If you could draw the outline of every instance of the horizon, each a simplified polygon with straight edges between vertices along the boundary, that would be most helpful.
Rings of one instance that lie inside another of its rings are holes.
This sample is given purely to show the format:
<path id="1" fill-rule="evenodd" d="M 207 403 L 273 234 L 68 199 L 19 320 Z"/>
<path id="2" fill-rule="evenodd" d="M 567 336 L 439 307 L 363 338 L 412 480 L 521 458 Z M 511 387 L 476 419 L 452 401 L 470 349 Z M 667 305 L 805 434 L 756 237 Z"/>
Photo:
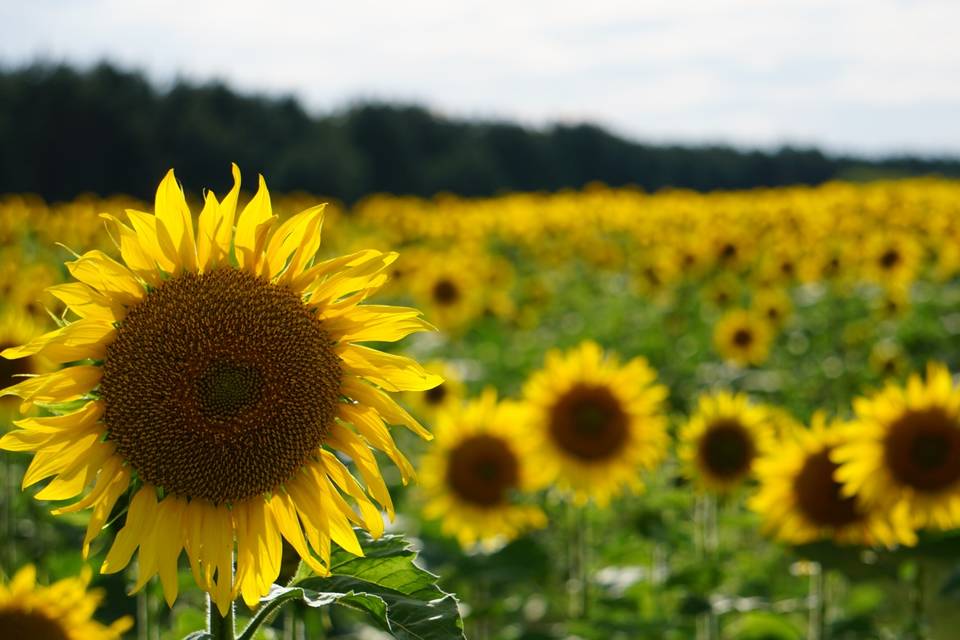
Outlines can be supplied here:
<path id="1" fill-rule="evenodd" d="M 943 0 L 827 3 L 792 0 L 774 7 L 748 0 L 733 0 L 705 7 L 687 3 L 595 3 L 578 11 L 556 11 L 540 2 L 499 10 L 487 3 L 450 6 L 433 2 L 415 2 L 397 16 L 369 4 L 324 8 L 277 1 L 271 13 L 233 10 L 229 24 L 216 2 L 201 0 L 164 7 L 133 6 L 114 0 L 99 0 L 80 6 L 50 1 L 0 9 L 10 35 L 0 46 L 0 64 L 10 69 L 41 59 L 83 68 L 105 59 L 121 69 L 140 69 L 156 88 L 182 78 L 198 84 L 219 80 L 241 95 L 294 96 L 309 114 L 318 115 L 367 101 L 419 105 L 450 119 L 515 122 L 533 128 L 572 123 L 593 123 L 622 138 L 647 144 L 689 146 L 728 146 L 749 150 L 771 150 L 784 146 L 821 149 L 829 155 L 955 157 L 960 153 L 960 87 L 949 81 L 960 68 L 960 50 L 951 44 L 950 25 L 960 19 L 960 6 Z"/>

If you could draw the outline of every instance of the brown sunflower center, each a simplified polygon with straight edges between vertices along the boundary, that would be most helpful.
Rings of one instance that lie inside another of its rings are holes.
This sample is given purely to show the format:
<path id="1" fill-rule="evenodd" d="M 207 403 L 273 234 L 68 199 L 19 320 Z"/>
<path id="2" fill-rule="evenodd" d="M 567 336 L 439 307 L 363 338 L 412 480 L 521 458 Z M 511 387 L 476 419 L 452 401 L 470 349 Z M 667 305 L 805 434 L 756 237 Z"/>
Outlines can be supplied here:
<path id="1" fill-rule="evenodd" d="M 237 269 L 218 269 L 203 275 L 185 273 L 165 282 L 128 312 L 106 354 L 101 389 L 109 438 L 141 478 L 178 496 L 205 498 L 217 504 L 243 500 L 272 490 L 293 476 L 319 447 L 337 412 L 342 373 L 340 361 L 322 324 L 294 292 Z"/>
<path id="2" fill-rule="evenodd" d="M 19 383 L 24 379 L 17 376 L 24 374 L 33 373 L 30 358 L 21 358 L 12 360 L 0 357 L 0 389 Z M 8 342 L 2 342 L 0 345 L 0 351 L 20 345 Z"/>
<path id="3" fill-rule="evenodd" d="M 629 418 L 621 403 L 607 387 L 580 384 L 573 387 L 558 399 L 551 409 L 549 429 L 552 439 L 564 451 L 574 457 L 586 462 L 598 461 L 612 457 L 622 449 L 629 436 Z"/>
<path id="4" fill-rule="evenodd" d="M 446 384 L 441 384 L 426 391 L 424 395 L 427 404 L 434 406 L 439 405 L 443 402 L 447 395 Z"/>
<path id="5" fill-rule="evenodd" d="M 463 500 L 480 506 L 489 507 L 497 505 L 503 502 L 509 490 L 516 488 L 519 482 L 519 465 L 516 456 L 505 441 L 492 435 L 482 434 L 467 438 L 450 451 L 448 461 L 446 476 L 448 486 Z"/>
<path id="6" fill-rule="evenodd" d="M 736 419 L 721 419 L 708 426 L 707 430 L 700 439 L 698 445 L 698 457 L 702 465 L 711 475 L 727 480 L 731 480 L 746 474 L 749 470 L 755 454 L 755 444 L 747 429 Z"/>
<path id="7" fill-rule="evenodd" d="M 824 450 L 818 453 L 809 455 L 794 482 L 794 490 L 799 510 L 811 521 L 817 525 L 837 528 L 852 524 L 862 519 L 862 514 L 857 508 L 855 498 L 843 496 L 841 492 L 842 485 L 834 479 L 838 465 L 831 460 L 829 450 Z"/>
<path id="8" fill-rule="evenodd" d="M 937 406 L 924 409 L 907 411 L 892 424 L 884 443 L 884 453 L 886 465 L 899 482 L 922 492 L 935 492 L 955 484 L 960 478 L 960 423 Z"/>
<path id="9" fill-rule="evenodd" d="M 59 623 L 36 611 L 27 611 L 9 608 L 11 609 L 0 609 L 0 637 L 7 638 L 25 640 L 70 640 L 70 637 Z"/>
<path id="10" fill-rule="evenodd" d="M 460 297 L 460 291 L 456 284 L 449 280 L 445 279 L 441 279 L 434 284 L 432 291 L 432 296 L 435 302 L 441 305 L 451 305 L 457 302 Z"/>
<path id="11" fill-rule="evenodd" d="M 896 249 L 888 249 L 880 256 L 880 264 L 885 269 L 891 269 L 896 266 L 897 266 L 901 259 L 900 254 Z"/>
<path id="12" fill-rule="evenodd" d="M 734 333 L 732 337 L 733 342 L 737 347 L 746 348 L 752 344 L 754 338 L 753 336 L 753 332 L 746 328 L 738 328 Z"/>

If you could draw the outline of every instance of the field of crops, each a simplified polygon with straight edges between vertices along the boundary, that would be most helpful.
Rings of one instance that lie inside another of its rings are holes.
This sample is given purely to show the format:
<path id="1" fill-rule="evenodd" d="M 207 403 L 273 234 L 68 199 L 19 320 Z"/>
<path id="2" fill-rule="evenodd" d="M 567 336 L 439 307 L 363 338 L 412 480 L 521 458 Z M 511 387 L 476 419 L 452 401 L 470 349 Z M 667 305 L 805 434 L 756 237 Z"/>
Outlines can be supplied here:
<path id="1" fill-rule="evenodd" d="M 53 204 L 19 194 L 0 198 L 0 348 L 0 386 L 15 385 L 3 399 L 0 450 L 0 614 L 41 635 L 41 616 L 74 615 L 77 635 L 35 637 L 179 639 L 206 627 L 211 638 L 235 637 L 210 621 L 236 601 L 237 626 L 258 619 L 257 638 L 455 638 L 486 639 L 773 639 L 954 638 L 960 617 L 960 392 L 953 374 L 960 371 L 960 183 L 933 178 L 726 193 L 644 192 L 593 185 L 581 191 L 505 195 L 491 199 L 370 197 L 349 209 L 302 194 L 269 194 L 246 175 L 242 191 L 202 192 L 204 176 L 180 175 L 188 204 L 171 174 L 151 204 L 118 197 Z M 101 597 L 93 626 L 83 580 Z"/>

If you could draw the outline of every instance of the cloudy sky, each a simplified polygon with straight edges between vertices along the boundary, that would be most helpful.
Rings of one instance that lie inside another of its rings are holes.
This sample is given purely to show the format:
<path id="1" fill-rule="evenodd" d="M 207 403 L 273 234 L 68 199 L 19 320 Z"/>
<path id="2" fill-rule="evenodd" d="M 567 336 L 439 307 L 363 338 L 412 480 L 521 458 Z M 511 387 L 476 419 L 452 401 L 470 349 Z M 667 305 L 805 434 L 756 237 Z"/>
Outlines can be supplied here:
<path id="1" fill-rule="evenodd" d="M 564 2 L 559 0 L 370 2 L 295 2 L 280 0 L 253 3 L 200 0 L 140 3 L 127 0 L 36 0 L 0 6 L 4 35 L 0 43 L 0 64 L 9 67 L 40 59 L 87 65 L 104 58 L 146 71 L 160 84 L 180 76 L 195 80 L 221 79 L 244 91 L 295 94 L 313 111 L 326 111 L 365 98 L 414 101 L 455 116 L 515 119 L 534 126 L 556 121 L 592 120 L 635 139 L 678 142 L 726 142 L 744 145 L 817 144 L 838 152 L 960 154 L 960 3 L 955 0 L 655 0 Z"/>

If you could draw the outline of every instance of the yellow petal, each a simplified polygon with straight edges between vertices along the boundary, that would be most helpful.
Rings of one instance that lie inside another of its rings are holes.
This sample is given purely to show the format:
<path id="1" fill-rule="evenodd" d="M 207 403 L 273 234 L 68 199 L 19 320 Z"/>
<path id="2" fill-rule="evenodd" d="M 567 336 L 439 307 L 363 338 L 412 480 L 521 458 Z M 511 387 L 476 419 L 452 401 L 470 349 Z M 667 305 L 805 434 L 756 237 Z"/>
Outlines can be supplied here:
<path id="1" fill-rule="evenodd" d="M 65 304 L 72 311 L 82 318 L 110 323 L 115 322 L 123 318 L 125 314 L 123 307 L 109 297 L 97 292 L 89 286 L 79 282 L 72 282 L 49 287 L 45 290 Z"/>
<path id="2" fill-rule="evenodd" d="M 341 344 L 335 349 L 344 363 L 348 372 L 362 377 L 389 391 L 424 391 L 437 386 L 443 382 L 443 378 L 428 372 L 414 360 L 406 357 L 382 352 L 355 344 Z"/>
<path id="3" fill-rule="evenodd" d="M 100 251 L 94 249 L 84 254 L 76 260 L 65 263 L 72 276 L 81 282 L 93 287 L 96 291 L 109 296 L 120 304 L 131 305 L 141 300 L 145 293 L 143 288 L 132 273 L 128 269 Z"/>
<path id="4" fill-rule="evenodd" d="M 81 360 L 89 358 L 100 359 L 105 357 L 107 344 L 111 342 L 116 330 L 112 323 L 89 319 L 83 319 L 42 335 L 21 346 L 5 349 L 0 355 L 8 359 L 16 359 L 39 354 L 51 361 L 61 363 Z"/>
<path id="5" fill-rule="evenodd" d="M 157 513 L 156 489 L 151 485 L 145 485 L 136 494 L 131 501 L 124 526 L 118 533 L 100 569 L 101 573 L 115 573 L 128 565 L 134 551 L 154 525 Z"/>
<path id="6" fill-rule="evenodd" d="M 24 381 L 0 391 L 0 396 L 13 395 L 20 397 L 25 401 L 21 407 L 21 412 L 25 412 L 33 403 L 48 404 L 71 401 L 90 391 L 98 384 L 102 375 L 102 367 L 89 365 L 79 365 L 62 369 L 53 373 L 34 376 L 24 379 Z"/>
<path id="7" fill-rule="evenodd" d="M 264 275 L 272 280 L 283 272 L 282 282 L 289 282 L 302 273 L 303 267 L 313 258 L 320 246 L 320 230 L 323 220 L 323 211 L 326 205 L 324 204 L 306 210 L 290 218 L 275 230 L 267 246 L 265 269 Z"/>
<path id="8" fill-rule="evenodd" d="M 136 231 L 124 224 L 111 214 L 103 213 L 99 215 L 111 225 L 114 231 L 120 238 L 119 245 L 122 259 L 129 269 L 140 278 L 154 287 L 159 285 L 160 279 L 156 260 L 153 253 L 143 245 L 150 246 L 150 242 L 155 242 L 155 233 L 152 234 L 153 241 L 147 242 L 142 242 Z"/>
<path id="9" fill-rule="evenodd" d="M 241 213 L 238 220 L 234 242 L 237 260 L 240 268 L 259 275 L 259 266 L 270 229 L 276 218 L 273 214 L 270 198 L 264 179 L 260 175 L 258 191 Z"/>
<path id="10" fill-rule="evenodd" d="M 192 218 L 182 190 L 175 177 L 173 169 L 170 169 L 157 189 L 155 200 L 156 231 L 159 244 L 169 256 L 172 251 L 177 257 L 177 266 L 193 273 L 197 270 L 196 247 Z M 174 274 L 180 270 L 175 268 Z"/>

